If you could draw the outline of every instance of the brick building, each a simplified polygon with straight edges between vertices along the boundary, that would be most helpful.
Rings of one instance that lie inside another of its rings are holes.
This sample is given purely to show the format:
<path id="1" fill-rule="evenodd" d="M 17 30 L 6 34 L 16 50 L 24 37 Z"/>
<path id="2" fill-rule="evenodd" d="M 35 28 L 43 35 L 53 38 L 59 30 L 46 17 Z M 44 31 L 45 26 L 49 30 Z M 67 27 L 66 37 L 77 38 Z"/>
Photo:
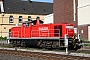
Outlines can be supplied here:
<path id="1" fill-rule="evenodd" d="M 59 22 L 66 23 L 73 23 L 75 26 L 75 30 L 78 32 L 75 32 L 80 34 L 82 39 L 87 40 L 89 40 L 90 42 L 90 16 L 89 18 L 90 14 L 90 0 L 54 0 L 54 9 L 53 7 L 54 13 L 54 23 L 61 23 Z"/>
<path id="2" fill-rule="evenodd" d="M 82 38 L 86 40 L 89 40 L 90 42 L 90 0 L 78 0 L 78 8 L 77 6 L 78 12 L 78 21 L 79 29 L 79 33 L 80 33 Z"/>
<path id="3" fill-rule="evenodd" d="M 76 9 L 78 5 L 77 1 L 78 2 L 77 0 L 54 0 L 54 10 L 53 8 L 54 12 L 54 22 L 57 23 L 61 22 L 70 23 L 74 23 L 76 28 L 77 26 L 78 21 L 76 20 L 78 20 L 77 17 L 77 9 Z"/>

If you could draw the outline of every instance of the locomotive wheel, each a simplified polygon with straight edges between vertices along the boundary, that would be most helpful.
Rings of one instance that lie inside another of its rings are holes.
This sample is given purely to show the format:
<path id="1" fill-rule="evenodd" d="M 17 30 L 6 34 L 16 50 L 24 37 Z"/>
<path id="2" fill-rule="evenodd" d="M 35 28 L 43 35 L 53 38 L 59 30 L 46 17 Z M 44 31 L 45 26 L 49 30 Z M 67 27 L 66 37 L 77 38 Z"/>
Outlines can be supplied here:
<path id="1" fill-rule="evenodd" d="M 42 40 L 38 41 L 37 40 L 37 45 L 39 48 L 42 42 Z"/>
<path id="2" fill-rule="evenodd" d="M 20 45 L 21 45 L 22 48 L 24 46 L 22 41 Z"/>
<path id="3" fill-rule="evenodd" d="M 57 48 L 56 42 L 53 42 L 52 47 L 53 48 Z"/>
<path id="4" fill-rule="evenodd" d="M 46 48 L 46 41 L 42 41 L 39 46 L 42 48 Z"/>
<path id="5" fill-rule="evenodd" d="M 12 46 L 14 47 L 18 46 L 16 44 L 16 41 L 11 41 L 13 42 Z"/>
<path id="6" fill-rule="evenodd" d="M 46 41 L 46 47 L 47 49 L 51 49 L 52 47 L 52 41 Z"/>
<path id="7" fill-rule="evenodd" d="M 21 40 L 17 41 L 17 46 L 20 46 L 20 41 Z"/>
<path id="8" fill-rule="evenodd" d="M 21 41 L 20 45 L 21 45 L 22 48 L 24 46 L 25 48 L 25 41 Z"/>
<path id="9" fill-rule="evenodd" d="M 13 42 L 14 41 L 10 41 L 11 46 L 14 47 Z"/>

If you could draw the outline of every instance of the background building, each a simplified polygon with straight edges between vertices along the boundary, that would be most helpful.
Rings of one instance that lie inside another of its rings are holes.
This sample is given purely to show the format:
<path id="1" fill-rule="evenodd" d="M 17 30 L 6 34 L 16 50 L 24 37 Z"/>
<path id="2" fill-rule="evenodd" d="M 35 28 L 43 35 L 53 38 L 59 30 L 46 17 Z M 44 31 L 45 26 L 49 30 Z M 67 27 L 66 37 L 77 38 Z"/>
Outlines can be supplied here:
<path id="1" fill-rule="evenodd" d="M 80 33 L 82 38 L 90 41 L 90 0 L 78 0 L 78 8 L 77 6 L 78 10 L 78 21 L 79 29 L 79 33 Z"/>
<path id="2" fill-rule="evenodd" d="M 28 0 L 29 1 L 19 0 L 8 0 L 10 1 L 6 0 L 0 0 L 1 15 L 0 16 L 0 36 L 4 36 L 3 37 L 7 36 L 10 28 L 17 25 L 21 25 L 21 22 L 25 21 L 29 21 L 31 17 L 32 20 L 35 20 L 37 16 L 39 16 L 41 20 L 45 21 L 44 20 L 44 16 L 45 16 L 52 13 L 53 11 L 53 3 L 40 2 L 36 2 Z"/>
<path id="3" fill-rule="evenodd" d="M 53 13 L 48 15 L 47 15 L 44 17 L 45 21 L 44 19 L 44 24 L 54 23 L 54 18 Z"/>
<path id="4" fill-rule="evenodd" d="M 54 13 L 54 23 L 61 23 L 59 22 L 66 23 L 73 23 L 75 26 L 75 32 L 81 35 L 81 38 L 85 40 L 89 40 L 90 42 L 90 16 L 89 18 L 90 14 L 90 0 L 54 0 L 54 9 L 53 7 Z"/>
<path id="5" fill-rule="evenodd" d="M 78 18 L 77 20 L 77 9 L 76 9 L 78 5 L 77 1 L 78 3 L 78 0 L 54 0 L 54 10 L 53 8 L 54 12 L 54 22 L 57 23 L 61 23 L 59 22 L 66 23 L 71 23 L 75 24 L 75 27 L 77 27 L 78 20 L 77 22 Z"/>
<path id="6" fill-rule="evenodd" d="M 75 26 L 75 33 L 77 33 L 78 23 L 78 11 L 77 13 L 78 9 L 77 11 L 78 4 L 78 0 L 54 0 L 54 9 L 53 7 L 54 13 L 54 23 L 73 23 Z"/>

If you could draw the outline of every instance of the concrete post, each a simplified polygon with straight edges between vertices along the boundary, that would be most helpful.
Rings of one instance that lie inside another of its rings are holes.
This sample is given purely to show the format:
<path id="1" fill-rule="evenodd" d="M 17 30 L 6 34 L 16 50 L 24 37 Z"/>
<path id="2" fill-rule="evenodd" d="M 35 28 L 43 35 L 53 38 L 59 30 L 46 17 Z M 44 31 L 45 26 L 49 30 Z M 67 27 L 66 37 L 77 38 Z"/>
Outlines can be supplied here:
<path id="1" fill-rule="evenodd" d="M 65 41 L 66 53 L 68 53 L 68 36 L 69 35 L 65 34 Z"/>

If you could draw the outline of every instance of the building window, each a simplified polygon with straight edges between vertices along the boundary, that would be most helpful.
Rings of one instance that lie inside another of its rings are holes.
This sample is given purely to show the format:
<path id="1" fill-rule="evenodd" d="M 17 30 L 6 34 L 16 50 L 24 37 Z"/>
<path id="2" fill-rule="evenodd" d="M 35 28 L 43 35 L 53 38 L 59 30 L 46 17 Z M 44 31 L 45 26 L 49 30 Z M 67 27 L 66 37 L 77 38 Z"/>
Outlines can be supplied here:
<path id="1" fill-rule="evenodd" d="M 28 16 L 28 21 L 31 21 L 31 16 Z"/>
<path id="2" fill-rule="evenodd" d="M 19 16 L 19 23 L 23 22 L 22 21 L 22 16 Z"/>
<path id="3" fill-rule="evenodd" d="M 81 31 L 82 35 L 84 32 L 82 29 Z"/>
<path id="4" fill-rule="evenodd" d="M 3 28 L 6 29 L 6 27 Z"/>
<path id="5" fill-rule="evenodd" d="M 4 12 L 4 8 L 3 3 L 4 2 L 0 1 L 0 12 Z"/>
<path id="6" fill-rule="evenodd" d="M 13 16 L 10 16 L 9 18 L 9 22 L 12 23 L 13 23 Z"/>

